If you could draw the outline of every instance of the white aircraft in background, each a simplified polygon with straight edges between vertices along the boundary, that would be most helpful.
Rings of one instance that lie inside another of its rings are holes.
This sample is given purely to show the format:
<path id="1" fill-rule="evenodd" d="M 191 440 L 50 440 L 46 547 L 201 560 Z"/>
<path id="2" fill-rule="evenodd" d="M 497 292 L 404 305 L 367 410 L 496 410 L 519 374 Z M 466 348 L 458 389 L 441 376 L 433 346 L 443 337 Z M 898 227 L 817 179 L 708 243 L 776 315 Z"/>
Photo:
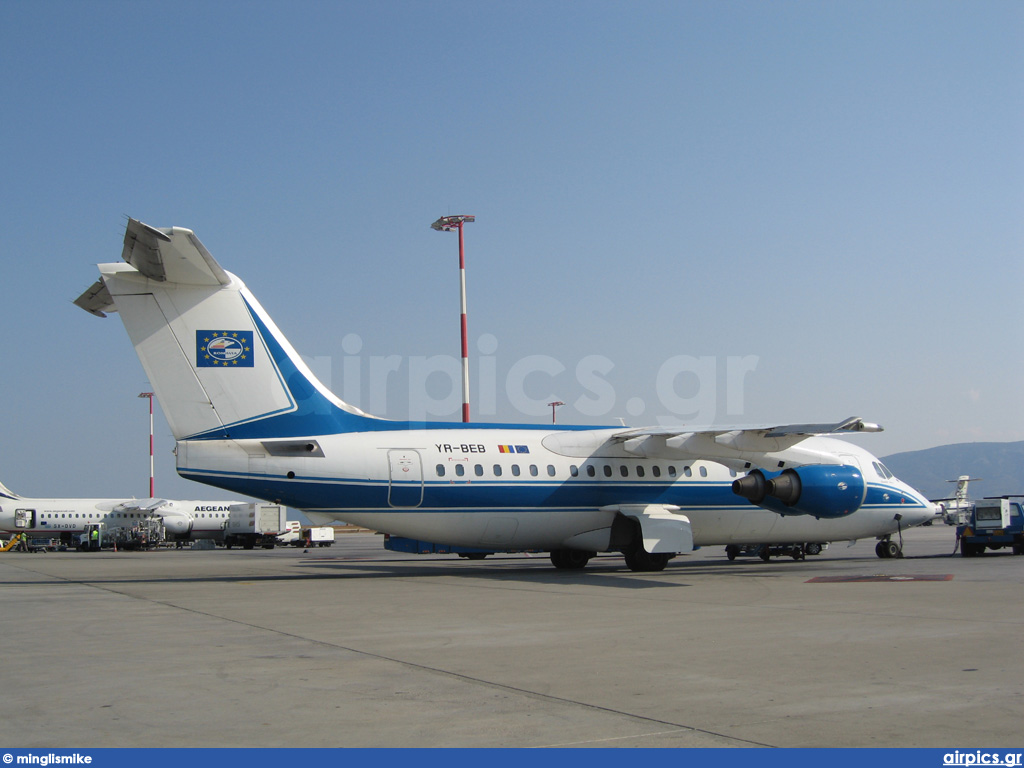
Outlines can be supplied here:
<path id="1" fill-rule="evenodd" d="M 582 568 L 596 552 L 621 552 L 632 571 L 661 570 L 673 555 L 704 545 L 822 542 L 880 537 L 879 555 L 896 556 L 901 552 L 888 535 L 933 518 L 934 506 L 860 447 L 819 434 L 881 430 L 857 417 L 836 423 L 708 430 L 499 424 L 417 423 L 375 418 L 335 397 L 315 377 L 240 279 L 221 268 L 190 229 L 160 229 L 129 219 L 121 263 L 99 264 L 101 278 L 74 302 L 95 315 L 118 311 L 176 438 L 177 470 L 183 477 L 299 509 L 317 526 L 339 520 L 403 537 L 470 547 L 547 550 L 556 568 Z"/>
<path id="2" fill-rule="evenodd" d="M 78 544 L 78 538 L 89 525 L 103 524 L 108 533 L 121 529 L 129 531 L 156 520 L 163 526 L 166 539 L 172 541 L 188 541 L 196 539 L 222 539 L 231 505 L 243 503 L 234 501 L 189 501 L 158 499 L 61 499 L 28 498 L 17 496 L 0 483 L 0 531 L 8 533 L 26 533 L 30 536 L 46 536 L 59 539 L 65 545 Z"/>

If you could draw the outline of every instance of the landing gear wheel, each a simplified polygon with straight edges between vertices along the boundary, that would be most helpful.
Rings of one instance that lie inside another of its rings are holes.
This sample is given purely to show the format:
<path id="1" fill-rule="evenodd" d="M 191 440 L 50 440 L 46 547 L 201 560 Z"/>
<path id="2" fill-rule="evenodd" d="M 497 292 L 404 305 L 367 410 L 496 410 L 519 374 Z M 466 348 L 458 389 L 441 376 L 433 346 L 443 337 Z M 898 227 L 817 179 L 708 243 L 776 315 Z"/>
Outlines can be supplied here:
<path id="1" fill-rule="evenodd" d="M 766 545 L 762 545 L 758 553 L 759 557 L 765 562 L 769 562 L 771 555 L 770 548 Z"/>
<path id="2" fill-rule="evenodd" d="M 487 553 L 482 553 L 475 552 L 471 553 L 459 553 L 459 556 L 471 560 L 482 560 L 487 557 Z"/>
<path id="3" fill-rule="evenodd" d="M 810 543 L 805 545 L 804 550 L 805 554 L 815 556 L 820 554 L 822 550 L 821 544 L 815 543 Z"/>
<path id="4" fill-rule="evenodd" d="M 725 549 L 726 554 L 728 559 L 731 561 L 735 560 L 739 553 L 739 547 L 736 545 L 727 545 Z"/>
<path id="5" fill-rule="evenodd" d="M 630 570 L 636 572 L 655 572 L 664 570 L 674 553 L 659 553 L 651 554 L 642 549 L 638 549 L 630 553 L 624 553 L 625 563 Z"/>
<path id="6" fill-rule="evenodd" d="M 878 541 L 875 550 L 877 556 L 884 559 L 893 559 L 902 557 L 902 551 L 900 545 L 896 542 L 889 540 Z"/>
<path id="7" fill-rule="evenodd" d="M 582 570 L 587 564 L 590 559 L 594 556 L 594 552 L 570 549 L 560 549 L 550 551 L 550 558 L 552 563 L 557 569 L 572 570 Z"/>

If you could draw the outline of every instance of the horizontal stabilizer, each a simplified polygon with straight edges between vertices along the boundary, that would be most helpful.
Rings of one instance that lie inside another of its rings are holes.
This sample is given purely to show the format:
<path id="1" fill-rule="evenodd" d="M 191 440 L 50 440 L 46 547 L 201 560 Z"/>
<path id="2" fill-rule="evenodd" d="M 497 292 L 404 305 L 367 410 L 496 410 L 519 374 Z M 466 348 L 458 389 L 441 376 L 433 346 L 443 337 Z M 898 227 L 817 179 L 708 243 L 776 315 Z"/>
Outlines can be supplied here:
<path id="1" fill-rule="evenodd" d="M 129 219 L 124 240 L 122 259 L 143 275 L 158 282 L 198 285 L 228 285 L 231 279 L 215 260 L 191 230 L 177 227 L 158 229 L 134 219 Z"/>
<path id="2" fill-rule="evenodd" d="M 76 305 L 90 313 L 100 317 L 106 317 L 108 312 L 116 311 L 112 297 L 102 280 L 98 280 L 72 303 Z"/>

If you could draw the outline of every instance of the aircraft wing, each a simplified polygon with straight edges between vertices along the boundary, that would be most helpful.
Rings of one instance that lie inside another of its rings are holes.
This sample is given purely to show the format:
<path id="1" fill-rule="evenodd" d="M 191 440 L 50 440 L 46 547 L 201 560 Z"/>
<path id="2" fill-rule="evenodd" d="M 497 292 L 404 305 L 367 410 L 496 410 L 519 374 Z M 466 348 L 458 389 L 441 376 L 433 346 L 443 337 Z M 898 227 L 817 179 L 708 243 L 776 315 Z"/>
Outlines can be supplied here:
<path id="1" fill-rule="evenodd" d="M 716 461 L 734 466 L 753 465 L 765 465 L 780 453 L 792 448 L 810 436 L 857 432 L 880 432 L 882 427 L 854 416 L 839 422 L 763 426 L 759 427 L 702 429 L 690 430 L 684 428 L 644 428 L 619 432 L 612 435 L 609 441 L 621 444 L 626 451 L 639 456 L 698 460 L 702 459 Z M 805 459 L 809 464 L 815 462 L 814 453 L 808 453 Z M 791 455 L 789 461 L 801 461 L 795 456 Z"/>
<path id="2" fill-rule="evenodd" d="M 149 499 L 137 499 L 123 502 L 115 507 L 115 511 L 132 512 L 137 512 L 141 513 L 152 512 L 158 509 L 168 502 L 164 499 L 151 498 Z"/>

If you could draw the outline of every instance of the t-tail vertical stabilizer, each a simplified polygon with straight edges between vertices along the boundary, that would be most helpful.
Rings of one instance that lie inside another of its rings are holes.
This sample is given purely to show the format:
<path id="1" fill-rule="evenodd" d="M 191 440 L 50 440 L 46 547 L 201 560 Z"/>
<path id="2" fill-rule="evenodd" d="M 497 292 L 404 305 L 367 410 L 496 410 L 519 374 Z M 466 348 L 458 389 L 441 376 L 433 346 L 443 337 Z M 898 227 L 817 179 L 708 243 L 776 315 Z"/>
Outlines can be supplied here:
<path id="1" fill-rule="evenodd" d="M 0 483 L 0 497 L 11 499 L 16 499 L 21 498 L 10 491 L 7 487 Z"/>
<path id="2" fill-rule="evenodd" d="M 126 263 L 99 264 L 101 278 L 74 302 L 99 317 L 113 310 L 120 315 L 176 439 L 224 439 L 292 437 L 379 428 L 381 421 L 338 399 L 318 381 L 240 279 L 221 268 L 191 230 L 176 227 L 159 229 L 129 218 L 122 257 Z"/>

